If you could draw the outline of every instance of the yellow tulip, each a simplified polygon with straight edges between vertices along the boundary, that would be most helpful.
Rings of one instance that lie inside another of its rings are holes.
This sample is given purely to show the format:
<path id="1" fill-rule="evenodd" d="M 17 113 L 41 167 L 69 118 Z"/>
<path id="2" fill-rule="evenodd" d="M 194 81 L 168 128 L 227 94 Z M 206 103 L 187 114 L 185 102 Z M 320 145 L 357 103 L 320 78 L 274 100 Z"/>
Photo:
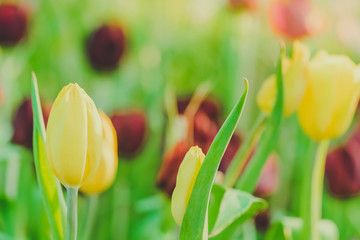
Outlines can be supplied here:
<path id="1" fill-rule="evenodd" d="M 98 167 L 94 174 L 86 180 L 86 181 L 80 188 L 81 191 L 87 194 L 97 194 L 106 190 L 113 182 L 115 178 L 117 170 L 118 165 L 117 142 L 117 138 L 114 126 L 109 118 L 106 114 L 101 111 L 99 111 L 102 122 L 103 134 L 102 153 L 100 162 Z"/>
<path id="2" fill-rule="evenodd" d="M 291 59 L 284 57 L 282 62 L 284 63 L 282 67 L 284 76 L 284 115 L 288 116 L 292 114 L 297 110 L 304 93 L 305 87 L 306 85 L 305 68 L 309 60 L 310 55 L 310 51 L 306 46 L 296 40 L 293 45 L 293 54 Z M 259 106 L 264 112 L 268 114 L 272 111 L 275 101 L 277 92 L 276 87 L 276 75 L 272 75 L 265 80 L 260 89 L 257 95 L 257 102 Z"/>
<path id="3" fill-rule="evenodd" d="M 67 187 L 78 187 L 84 183 L 87 178 L 93 174 L 98 166 L 100 160 L 102 143 L 102 128 L 100 116 L 94 103 L 86 93 L 76 84 L 69 84 L 63 88 L 57 97 L 51 109 L 47 126 L 46 141 L 46 145 L 49 163 L 58 179 Z"/>
<path id="4" fill-rule="evenodd" d="M 360 68 L 353 63 L 347 56 L 339 55 L 330 55 L 324 51 L 320 51 L 310 62 L 307 68 L 306 74 L 307 78 L 307 83 L 305 93 L 298 110 L 298 116 L 300 124 L 303 129 L 309 136 L 315 140 L 324 140 L 334 138 L 343 134 L 348 128 L 351 122 L 358 103 L 360 91 Z"/>
<path id="5" fill-rule="evenodd" d="M 176 185 L 172 195 L 171 204 L 171 211 L 176 223 L 179 225 L 181 225 L 190 196 L 198 173 L 205 157 L 205 156 L 200 148 L 196 146 L 197 147 L 191 147 L 185 156 L 179 168 L 177 176 Z"/>

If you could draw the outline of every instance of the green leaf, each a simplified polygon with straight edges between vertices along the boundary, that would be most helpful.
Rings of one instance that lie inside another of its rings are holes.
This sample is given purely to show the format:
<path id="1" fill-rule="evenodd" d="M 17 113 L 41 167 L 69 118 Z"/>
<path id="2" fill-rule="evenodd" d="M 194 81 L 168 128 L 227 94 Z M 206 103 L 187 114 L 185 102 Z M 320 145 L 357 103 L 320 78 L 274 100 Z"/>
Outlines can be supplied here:
<path id="1" fill-rule="evenodd" d="M 281 222 L 275 222 L 270 228 L 267 233 L 265 239 L 266 240 L 275 240 L 273 239 L 280 240 L 288 240 L 292 239 L 291 234 L 290 232 L 290 234 Z"/>
<path id="2" fill-rule="evenodd" d="M 212 194 L 214 200 L 210 201 L 215 205 L 209 207 L 209 209 L 218 209 L 217 211 L 215 210 L 209 211 L 209 219 L 216 219 L 215 223 L 209 223 L 209 228 L 211 231 L 210 238 L 220 233 L 234 222 L 236 221 L 241 223 L 248 219 L 252 217 L 258 212 L 268 206 L 265 200 L 255 197 L 248 193 L 233 189 L 229 188 L 224 188 L 221 186 L 215 184 L 213 187 Z"/>
<path id="3" fill-rule="evenodd" d="M 265 128 L 263 133 L 261 136 L 254 155 L 238 181 L 235 188 L 248 192 L 252 193 L 255 189 L 257 185 L 261 172 L 269 156 L 273 150 L 277 142 L 278 137 L 280 133 L 280 129 L 283 112 L 284 99 L 283 86 L 282 63 L 282 54 L 280 54 L 277 69 L 277 95 L 274 107 L 272 112 L 270 116 L 267 120 Z"/>
<path id="4" fill-rule="evenodd" d="M 284 217 L 279 221 L 275 222 L 270 228 L 266 236 L 265 240 L 281 239 L 288 240 L 297 239 L 301 239 L 301 237 L 303 226 L 303 221 L 301 218 L 291 217 Z M 320 235 L 320 240 L 339 240 L 339 234 L 338 229 L 335 223 L 331 221 L 326 219 L 322 219 L 319 223 L 318 228 Z"/>
<path id="5" fill-rule="evenodd" d="M 242 96 L 222 126 L 210 147 L 208 152 L 200 169 L 193 188 L 182 223 L 180 234 L 180 240 L 194 240 L 207 239 L 207 215 L 211 189 L 222 157 L 240 118 L 247 94 L 248 88 L 248 83 L 245 78 L 245 89 Z"/>
<path id="6" fill-rule="evenodd" d="M 32 104 L 34 121 L 33 134 L 33 149 L 37 180 L 42 197 L 43 202 L 48 218 L 52 234 L 54 239 L 63 239 L 66 214 L 66 208 L 60 184 L 51 169 L 47 158 L 45 146 L 45 136 L 46 138 L 45 127 L 42 112 L 38 90 L 37 81 L 34 73 L 32 76 Z"/>

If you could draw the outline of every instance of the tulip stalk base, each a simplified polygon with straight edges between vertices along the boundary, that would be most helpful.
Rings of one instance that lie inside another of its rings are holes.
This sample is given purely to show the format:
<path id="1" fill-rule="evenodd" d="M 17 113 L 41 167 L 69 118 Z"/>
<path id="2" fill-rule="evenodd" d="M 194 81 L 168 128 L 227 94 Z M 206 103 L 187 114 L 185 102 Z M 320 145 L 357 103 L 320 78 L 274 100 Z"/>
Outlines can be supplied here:
<path id="1" fill-rule="evenodd" d="M 77 238 L 77 202 L 78 192 L 78 188 L 68 187 L 67 188 L 67 223 L 66 240 L 76 240 Z"/>
<path id="2" fill-rule="evenodd" d="M 308 233 L 309 238 L 306 239 L 318 240 L 320 239 L 319 230 L 318 232 L 319 221 L 321 220 L 322 206 L 322 195 L 323 191 L 324 173 L 326 158 L 327 151 L 329 146 L 329 141 L 323 141 L 319 143 L 317 151 L 313 170 L 311 190 L 310 223 L 310 233 Z"/>

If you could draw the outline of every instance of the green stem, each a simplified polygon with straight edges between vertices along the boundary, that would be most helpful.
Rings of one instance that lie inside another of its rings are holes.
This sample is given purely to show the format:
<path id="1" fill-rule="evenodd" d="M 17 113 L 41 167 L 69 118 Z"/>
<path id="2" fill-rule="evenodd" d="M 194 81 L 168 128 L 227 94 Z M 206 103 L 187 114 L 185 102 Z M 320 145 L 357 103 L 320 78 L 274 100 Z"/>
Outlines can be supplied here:
<path id="1" fill-rule="evenodd" d="M 78 191 L 78 187 L 67 187 L 67 208 L 68 206 L 67 213 L 67 228 L 66 239 L 69 240 L 76 240 L 77 238 L 77 201 Z"/>
<path id="2" fill-rule="evenodd" d="M 88 209 L 85 227 L 83 238 L 83 240 L 91 239 L 90 238 L 91 232 L 93 228 L 95 220 L 97 209 L 99 197 L 98 195 L 92 195 L 88 197 Z"/>
<path id="3" fill-rule="evenodd" d="M 249 137 L 246 138 L 240 149 L 226 171 L 224 179 L 224 185 L 228 187 L 233 187 L 235 184 L 241 173 L 252 150 L 254 146 L 257 142 L 260 135 L 263 129 L 265 121 L 264 115 L 260 115 L 257 120 L 256 123 L 249 133 Z"/>
<path id="4" fill-rule="evenodd" d="M 322 197 L 323 189 L 324 173 L 326 158 L 327 151 L 329 146 L 329 141 L 323 141 L 319 143 L 317 150 L 314 166 L 312 178 L 311 193 L 310 219 L 310 233 L 306 239 L 318 240 L 320 239 L 319 230 L 318 232 L 319 221 L 321 220 L 322 208 Z"/>

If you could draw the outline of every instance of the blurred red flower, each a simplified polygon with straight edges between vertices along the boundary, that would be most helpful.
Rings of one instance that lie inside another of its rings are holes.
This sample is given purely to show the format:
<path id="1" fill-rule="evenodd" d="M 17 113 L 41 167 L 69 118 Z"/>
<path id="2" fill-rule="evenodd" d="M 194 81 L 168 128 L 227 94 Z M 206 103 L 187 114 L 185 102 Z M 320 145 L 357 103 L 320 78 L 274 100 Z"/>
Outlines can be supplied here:
<path id="1" fill-rule="evenodd" d="M 87 52 L 88 58 L 91 64 L 96 70 L 105 71 L 113 71 L 118 65 L 121 59 L 124 54 L 126 46 L 126 41 L 124 32 L 123 28 L 116 24 L 107 24 L 109 25 L 104 25 L 99 28 L 92 33 L 88 40 L 87 48 Z"/>
<path id="2" fill-rule="evenodd" d="M 320 30 L 322 24 L 322 20 L 319 14 L 316 12 L 314 10 L 310 3 L 310 0 L 275 0 L 270 4 L 269 13 L 269 22 L 275 32 L 284 37 L 291 40 L 296 39 L 300 39 L 314 34 Z"/>
<path id="3" fill-rule="evenodd" d="M 133 111 L 129 112 L 116 112 L 111 116 L 111 120 L 113 124 L 117 134 L 118 144 L 118 150 L 119 156 L 129 159 L 137 155 L 140 151 L 144 143 L 147 132 L 147 122 L 146 117 L 144 113 L 140 111 Z"/>
<path id="4" fill-rule="evenodd" d="M 14 116 L 13 121 L 13 125 L 14 133 L 12 139 L 12 143 L 19 145 L 32 149 L 33 133 L 33 113 L 32 108 L 31 99 L 27 98 L 21 103 Z M 51 105 L 45 103 L 42 107 L 43 116 L 45 124 L 46 125 L 50 113 Z"/>
<path id="5" fill-rule="evenodd" d="M 189 149 L 190 149 L 191 145 L 185 141 L 181 141 L 177 143 L 165 153 L 161 168 L 160 168 L 157 179 L 157 186 L 165 192 L 169 197 L 171 196 L 176 184 L 176 179 L 177 175 L 180 165 Z"/>
<path id="6" fill-rule="evenodd" d="M 356 133 L 352 136 L 346 144 L 331 151 L 328 155 L 326 161 L 325 173 L 327 186 L 330 193 L 334 196 L 340 198 L 346 198 L 353 197 L 360 194 L 360 139 L 358 136 L 360 132 L 358 128 Z"/>
<path id="7" fill-rule="evenodd" d="M 24 7 L 19 5 L 15 3 L 2 3 L 0 6 L 0 45 L 7 46 L 11 46 L 15 45 L 22 40 L 25 36 L 27 31 L 28 19 L 27 12 Z"/>

